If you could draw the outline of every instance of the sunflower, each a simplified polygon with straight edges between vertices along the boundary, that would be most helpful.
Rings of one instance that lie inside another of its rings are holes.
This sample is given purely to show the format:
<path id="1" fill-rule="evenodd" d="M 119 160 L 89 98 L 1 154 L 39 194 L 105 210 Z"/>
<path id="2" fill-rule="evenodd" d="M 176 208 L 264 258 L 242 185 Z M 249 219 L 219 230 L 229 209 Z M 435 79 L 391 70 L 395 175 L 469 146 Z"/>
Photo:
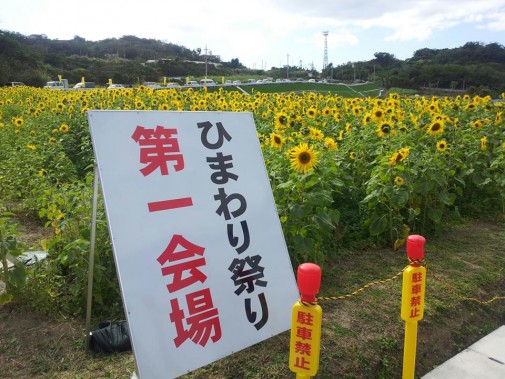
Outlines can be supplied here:
<path id="1" fill-rule="evenodd" d="M 355 160 L 357 157 L 357 153 L 353 151 L 349 153 L 349 157 L 351 160 Z"/>
<path id="2" fill-rule="evenodd" d="M 382 138 L 383 137 L 386 135 L 388 135 L 391 133 L 392 127 L 390 123 L 388 122 L 383 122 L 378 125 L 377 130 L 378 135 Z"/>
<path id="3" fill-rule="evenodd" d="M 50 137 L 48 141 L 50 142 L 48 143 L 55 143 L 56 142 L 56 138 L 52 137 Z"/>
<path id="4" fill-rule="evenodd" d="M 289 119 L 287 114 L 286 113 L 281 111 L 282 112 L 278 112 L 275 116 L 275 128 L 278 129 L 287 126 L 288 124 Z"/>
<path id="5" fill-rule="evenodd" d="M 358 117 L 361 116 L 362 112 L 362 109 L 358 106 L 356 106 L 352 108 L 352 113 L 355 114 L 353 115 Z"/>
<path id="6" fill-rule="evenodd" d="M 330 107 L 325 107 L 323 108 L 321 114 L 322 112 L 323 116 L 327 117 L 332 115 L 333 111 Z"/>
<path id="7" fill-rule="evenodd" d="M 437 142 L 436 146 L 438 151 L 441 152 L 445 152 L 448 146 L 446 141 L 445 140 L 441 140 Z"/>
<path id="8" fill-rule="evenodd" d="M 475 109 L 476 105 L 476 104 L 472 102 L 468 104 L 465 109 L 468 111 L 473 111 Z"/>
<path id="9" fill-rule="evenodd" d="M 440 120 L 436 120 L 430 125 L 427 131 L 429 135 L 437 135 L 443 133 L 444 129 L 444 122 Z"/>
<path id="10" fill-rule="evenodd" d="M 309 107 L 306 112 L 306 116 L 312 119 L 316 117 L 317 113 L 317 109 L 314 107 Z"/>
<path id="11" fill-rule="evenodd" d="M 374 108 L 372 112 L 372 116 L 376 121 L 381 120 L 384 116 L 384 112 L 379 108 Z"/>
<path id="12" fill-rule="evenodd" d="M 402 161 L 406 159 L 408 156 L 410 152 L 410 147 L 405 147 L 401 149 L 400 148 L 399 152 L 402 156 Z"/>
<path id="13" fill-rule="evenodd" d="M 309 127 L 310 134 L 308 135 L 312 138 L 317 140 L 321 140 L 325 137 L 324 136 L 323 132 L 319 129 L 313 127 Z"/>
<path id="14" fill-rule="evenodd" d="M 401 162 L 403 157 L 400 152 L 396 152 L 392 154 L 392 155 L 389 159 L 389 164 L 393 166 L 394 166 Z"/>
<path id="15" fill-rule="evenodd" d="M 31 150 L 36 150 L 36 146 L 32 144 L 28 144 L 26 147 Z"/>
<path id="16" fill-rule="evenodd" d="M 502 112 L 498 112 L 496 115 L 494 122 L 494 125 L 497 126 L 501 124 L 502 122 Z"/>
<path id="17" fill-rule="evenodd" d="M 281 149 L 285 142 L 285 138 L 284 138 L 280 135 L 276 133 L 271 133 L 270 136 L 270 140 L 271 146 L 276 148 Z"/>
<path id="18" fill-rule="evenodd" d="M 394 184 L 398 186 L 404 185 L 405 182 L 403 178 L 399 176 L 396 176 L 394 180 Z"/>
<path id="19" fill-rule="evenodd" d="M 12 122 L 15 126 L 20 127 L 22 126 L 24 122 L 23 118 L 19 117 L 13 117 L 12 120 Z"/>
<path id="20" fill-rule="evenodd" d="M 486 136 L 484 136 L 480 139 L 481 145 L 481 150 L 483 151 L 487 150 L 487 143 L 488 141 Z"/>
<path id="21" fill-rule="evenodd" d="M 334 139 L 330 137 L 326 137 L 324 141 L 324 143 L 325 147 L 329 150 L 337 150 L 338 148 L 338 146 Z"/>
<path id="22" fill-rule="evenodd" d="M 62 123 L 59 129 L 60 132 L 65 133 L 69 131 L 69 127 L 68 125 L 64 123 L 63 125 Z"/>
<path id="23" fill-rule="evenodd" d="M 483 125 L 483 122 L 480 120 L 475 120 L 472 125 L 473 128 L 477 130 L 481 129 Z"/>
<path id="24" fill-rule="evenodd" d="M 307 143 L 300 143 L 299 145 L 291 149 L 289 154 L 291 162 L 291 167 L 299 172 L 304 173 L 313 169 L 317 163 L 317 157 L 318 153 L 314 149 L 313 147 L 309 147 Z"/>
<path id="25" fill-rule="evenodd" d="M 38 176 L 42 176 L 41 177 L 46 175 L 47 171 L 44 169 L 40 169 L 37 174 Z"/>

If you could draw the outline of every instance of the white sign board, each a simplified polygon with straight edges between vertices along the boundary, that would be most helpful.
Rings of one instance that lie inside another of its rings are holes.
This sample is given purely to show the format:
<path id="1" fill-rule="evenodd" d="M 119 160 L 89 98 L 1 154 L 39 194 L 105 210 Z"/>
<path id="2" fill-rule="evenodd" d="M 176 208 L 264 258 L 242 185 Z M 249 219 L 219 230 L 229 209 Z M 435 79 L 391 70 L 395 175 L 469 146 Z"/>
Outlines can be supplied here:
<path id="1" fill-rule="evenodd" d="M 143 379 L 176 377 L 282 332 L 290 328 L 291 308 L 299 295 L 263 161 L 253 118 L 251 113 L 210 112 L 119 111 L 89 111 L 88 116 L 121 290 L 139 375 Z"/>

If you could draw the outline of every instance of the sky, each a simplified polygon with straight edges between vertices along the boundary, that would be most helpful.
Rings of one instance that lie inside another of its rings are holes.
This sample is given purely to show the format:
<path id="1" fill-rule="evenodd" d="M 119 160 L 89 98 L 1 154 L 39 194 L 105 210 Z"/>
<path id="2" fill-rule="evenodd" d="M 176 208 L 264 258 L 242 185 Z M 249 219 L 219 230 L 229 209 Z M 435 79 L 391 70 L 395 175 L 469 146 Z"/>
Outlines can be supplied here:
<path id="1" fill-rule="evenodd" d="M 253 1 L 233 0 L 143 0 L 88 0 L 84 1 L 60 0 L 0 0 L 0 30 L 19 33 L 24 35 L 43 34 L 51 39 L 68 40 L 77 36 L 93 41 L 130 35 L 181 45 L 192 50 L 200 49 L 221 57 L 222 62 L 236 58 L 248 68 L 266 69 L 288 65 L 321 70 L 325 61 L 325 46 L 327 46 L 327 61 L 335 66 L 346 63 L 372 60 L 376 52 L 385 52 L 403 60 L 410 58 L 416 50 L 426 48 L 435 49 L 462 47 L 466 42 L 495 43 L 505 46 L 505 0 L 257 0 Z"/>

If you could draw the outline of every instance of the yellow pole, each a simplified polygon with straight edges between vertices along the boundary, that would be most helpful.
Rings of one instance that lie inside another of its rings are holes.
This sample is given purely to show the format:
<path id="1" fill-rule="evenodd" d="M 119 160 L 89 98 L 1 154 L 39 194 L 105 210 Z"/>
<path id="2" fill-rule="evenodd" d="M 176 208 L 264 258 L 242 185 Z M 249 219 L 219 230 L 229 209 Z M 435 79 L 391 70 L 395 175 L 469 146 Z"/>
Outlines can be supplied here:
<path id="1" fill-rule="evenodd" d="M 416 321 L 414 322 L 406 322 L 405 325 L 404 353 L 403 360 L 403 366 L 402 379 L 414 379 L 415 367 L 416 354 L 417 336 L 417 332 L 418 322 Z"/>
<path id="2" fill-rule="evenodd" d="M 309 379 L 317 373 L 319 365 L 320 347 L 322 316 L 322 309 L 317 303 L 316 295 L 319 290 L 322 273 L 320 267 L 312 263 L 303 263 L 298 267 L 297 274 L 297 282 L 301 297 L 293 306 L 292 311 L 290 348 L 289 359 L 289 367 L 296 375 L 296 379 Z"/>
<path id="3" fill-rule="evenodd" d="M 418 321 L 422 319 L 424 314 L 426 279 L 426 268 L 422 266 L 424 259 L 424 250 L 425 238 L 419 235 L 410 235 L 407 239 L 407 255 L 409 259 L 409 266 L 403 270 L 402 289 L 401 317 L 405 322 L 404 352 L 403 361 L 402 379 L 414 379 L 416 354 Z"/>

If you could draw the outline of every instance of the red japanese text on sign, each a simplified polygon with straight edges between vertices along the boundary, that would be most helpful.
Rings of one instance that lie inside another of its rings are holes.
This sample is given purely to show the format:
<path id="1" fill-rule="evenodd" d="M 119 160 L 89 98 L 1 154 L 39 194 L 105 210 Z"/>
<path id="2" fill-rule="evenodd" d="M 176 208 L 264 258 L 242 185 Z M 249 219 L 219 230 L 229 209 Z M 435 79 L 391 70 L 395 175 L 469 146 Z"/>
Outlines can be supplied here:
<path id="1" fill-rule="evenodd" d="M 322 313 L 321 307 L 317 305 L 313 306 L 307 306 L 299 302 L 294 305 L 292 312 L 292 320 L 289 363 L 291 371 L 311 376 L 315 375 L 318 369 L 319 361 Z"/>
<path id="2" fill-rule="evenodd" d="M 140 147 L 140 162 L 147 165 L 140 170 L 145 177 L 159 168 L 161 175 L 169 175 L 168 163 L 171 162 L 176 172 L 184 169 L 184 163 L 183 156 L 180 152 L 177 138 L 175 136 L 178 130 L 167 128 L 159 125 L 154 129 L 148 129 L 138 125 L 132 136 L 133 140 L 138 143 Z"/>
<path id="3" fill-rule="evenodd" d="M 424 310 L 424 298 L 426 279 L 426 269 L 421 266 L 410 266 L 405 269 L 403 276 L 401 317 L 404 321 L 417 321 L 423 318 Z"/>
<path id="4" fill-rule="evenodd" d="M 172 309 L 170 316 L 170 320 L 175 324 L 177 335 L 174 342 L 177 347 L 190 338 L 195 344 L 205 346 L 210 338 L 215 344 L 221 337 L 221 327 L 217 309 L 214 307 L 210 290 L 207 288 L 186 295 L 186 300 L 189 314 L 186 316 L 184 312 L 179 306 L 179 302 L 177 298 L 170 301 Z M 185 328 L 185 323 L 189 328 Z"/>

